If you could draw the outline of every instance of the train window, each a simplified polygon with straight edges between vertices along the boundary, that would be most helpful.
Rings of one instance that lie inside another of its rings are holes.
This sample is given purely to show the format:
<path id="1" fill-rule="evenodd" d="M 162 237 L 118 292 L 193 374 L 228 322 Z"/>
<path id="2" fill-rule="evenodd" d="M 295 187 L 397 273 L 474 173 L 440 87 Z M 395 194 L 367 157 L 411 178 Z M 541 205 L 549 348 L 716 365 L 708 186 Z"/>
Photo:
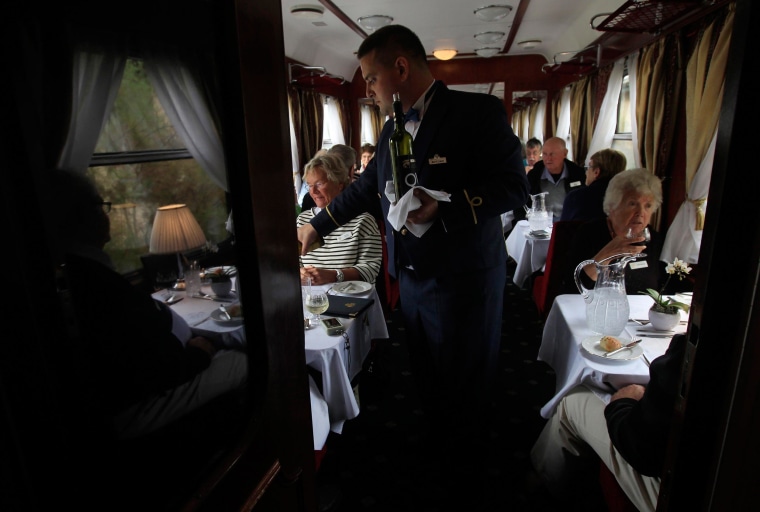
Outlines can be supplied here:
<path id="1" fill-rule="evenodd" d="M 188 152 L 169 121 L 146 75 L 142 61 L 129 58 L 111 114 L 99 138 L 88 174 L 94 179 L 104 198 L 114 204 L 110 213 L 112 241 L 105 248 L 113 260 L 118 272 L 127 273 L 141 268 L 140 255 L 147 253 L 153 219 L 158 206 L 176 203 L 187 204 L 203 229 L 209 241 L 219 241 L 226 237 L 225 222 L 228 216 L 224 190 L 211 181 L 207 174 Z"/>
<path id="2" fill-rule="evenodd" d="M 621 151 L 626 157 L 628 163 L 627 168 L 635 167 L 634 153 L 633 149 L 631 112 L 629 75 L 627 73 L 623 78 L 621 89 L 618 102 L 616 130 L 613 137 L 612 148 Z"/>

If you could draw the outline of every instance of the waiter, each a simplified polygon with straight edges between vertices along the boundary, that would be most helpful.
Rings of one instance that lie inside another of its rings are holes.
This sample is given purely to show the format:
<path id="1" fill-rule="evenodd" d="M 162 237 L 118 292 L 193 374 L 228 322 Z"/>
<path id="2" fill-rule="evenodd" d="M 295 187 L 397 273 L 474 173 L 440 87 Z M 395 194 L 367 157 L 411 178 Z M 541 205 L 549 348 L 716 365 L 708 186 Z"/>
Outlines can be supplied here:
<path id="1" fill-rule="evenodd" d="M 358 56 L 367 92 L 384 114 L 392 116 L 392 94 L 399 93 L 406 113 L 406 128 L 414 137 L 413 149 L 420 187 L 450 195 L 448 200 L 435 200 L 419 188 L 412 192 L 422 205 L 408 213 L 405 224 L 396 231 L 388 220 L 390 202 L 385 194 L 387 182 L 392 180 L 389 140 L 394 122 L 386 122 L 374 156 L 361 178 L 328 205 L 312 222 L 298 229 L 298 237 L 304 248 L 380 201 L 386 225 L 389 271 L 399 281 L 400 299 L 413 374 L 434 435 L 441 434 L 451 441 L 451 435 L 477 436 L 472 428 L 481 424 L 498 357 L 506 271 L 506 254 L 500 214 L 525 204 L 529 191 L 522 162 L 520 141 L 511 130 L 502 102 L 490 95 L 449 90 L 442 82 L 435 80 L 429 68 L 424 47 L 414 32 L 400 25 L 390 25 L 373 32 L 359 47 Z"/>

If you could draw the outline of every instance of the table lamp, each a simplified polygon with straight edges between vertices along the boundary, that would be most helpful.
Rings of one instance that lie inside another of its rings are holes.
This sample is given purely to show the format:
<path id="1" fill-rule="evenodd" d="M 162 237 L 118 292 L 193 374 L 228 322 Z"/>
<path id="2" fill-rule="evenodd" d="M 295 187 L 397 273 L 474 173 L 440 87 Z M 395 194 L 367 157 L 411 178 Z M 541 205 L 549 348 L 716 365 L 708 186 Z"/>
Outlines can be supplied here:
<path id="1" fill-rule="evenodd" d="M 183 277 L 183 268 L 181 260 L 181 253 L 204 246 L 207 242 L 203 231 L 190 210 L 184 203 L 158 207 L 154 221 L 149 246 L 149 252 L 153 254 L 177 254 L 178 278 Z"/>

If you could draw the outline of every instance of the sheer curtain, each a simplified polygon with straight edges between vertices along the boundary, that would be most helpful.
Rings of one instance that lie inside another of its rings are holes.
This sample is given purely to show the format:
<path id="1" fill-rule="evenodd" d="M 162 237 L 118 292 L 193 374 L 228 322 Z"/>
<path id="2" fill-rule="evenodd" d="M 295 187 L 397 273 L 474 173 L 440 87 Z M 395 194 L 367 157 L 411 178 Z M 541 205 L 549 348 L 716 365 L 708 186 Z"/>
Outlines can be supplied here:
<path id="1" fill-rule="evenodd" d="M 602 101 L 599 115 L 593 135 L 589 144 L 588 155 L 592 155 L 598 151 L 611 147 L 617 123 L 617 111 L 618 101 L 622 85 L 624 70 L 624 59 L 620 59 L 614 63 L 607 85 L 606 92 Z"/>
<path id="2" fill-rule="evenodd" d="M 366 142 L 375 145 L 377 144 L 377 136 L 375 132 L 374 125 L 373 114 L 369 105 L 360 105 L 361 125 L 361 138 Z"/>
<path id="3" fill-rule="evenodd" d="M 118 52 L 86 51 L 75 52 L 73 60 L 72 106 L 66 140 L 57 164 L 59 168 L 74 170 L 83 172 L 89 165 L 99 137 L 113 106 L 122 79 L 127 56 Z"/>
<path id="4" fill-rule="evenodd" d="M 689 61 L 686 73 L 687 88 L 685 109 L 687 121 L 686 146 L 688 150 L 686 156 L 686 177 L 687 197 L 680 207 L 666 237 L 661 255 L 662 261 L 672 261 L 675 256 L 690 263 L 697 263 L 700 249 L 703 225 L 715 148 L 724 84 L 725 72 L 735 8 L 731 6 L 725 19 L 718 19 L 705 29 Z"/>
<path id="5" fill-rule="evenodd" d="M 535 115 L 532 124 L 532 129 L 531 136 L 534 137 L 543 142 L 544 138 L 544 128 L 546 120 L 546 106 L 547 100 L 544 96 L 538 103 L 535 110 Z"/>
<path id="6" fill-rule="evenodd" d="M 629 100 L 632 141 L 632 148 L 634 159 L 633 165 L 628 167 L 638 168 L 642 167 L 639 148 L 638 121 L 636 116 L 637 92 L 638 56 L 638 52 L 628 57 L 629 95 Z"/>
<path id="7" fill-rule="evenodd" d="M 329 131 L 332 144 L 345 144 L 344 132 L 340 117 L 339 107 L 336 99 L 330 96 L 323 95 L 324 101 L 324 121 Z"/>
<path id="8" fill-rule="evenodd" d="M 559 104 L 559 113 L 558 115 L 555 136 L 566 141 L 568 152 L 567 158 L 572 161 L 573 159 L 573 146 L 570 131 L 570 114 L 571 110 L 570 105 L 572 96 L 570 87 L 565 87 L 562 92 Z"/>
<path id="9" fill-rule="evenodd" d="M 147 76 L 154 88 L 157 96 L 175 130 L 192 156 L 207 173 L 213 181 L 224 190 L 228 191 L 226 171 L 222 141 L 208 104 L 208 100 L 203 91 L 199 77 L 190 72 L 189 68 L 183 64 L 179 58 L 166 56 L 152 56 L 146 56 L 144 63 Z"/>

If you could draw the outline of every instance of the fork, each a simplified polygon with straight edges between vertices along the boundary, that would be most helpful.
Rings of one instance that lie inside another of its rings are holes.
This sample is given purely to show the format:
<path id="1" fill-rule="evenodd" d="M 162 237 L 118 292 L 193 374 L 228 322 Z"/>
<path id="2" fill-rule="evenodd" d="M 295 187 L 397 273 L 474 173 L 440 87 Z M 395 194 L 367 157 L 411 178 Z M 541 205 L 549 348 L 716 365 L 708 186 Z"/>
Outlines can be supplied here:
<path id="1" fill-rule="evenodd" d="M 640 320 L 632 318 L 629 318 L 629 322 L 630 321 L 642 326 L 648 325 L 650 322 L 651 321 L 645 320 Z"/>

